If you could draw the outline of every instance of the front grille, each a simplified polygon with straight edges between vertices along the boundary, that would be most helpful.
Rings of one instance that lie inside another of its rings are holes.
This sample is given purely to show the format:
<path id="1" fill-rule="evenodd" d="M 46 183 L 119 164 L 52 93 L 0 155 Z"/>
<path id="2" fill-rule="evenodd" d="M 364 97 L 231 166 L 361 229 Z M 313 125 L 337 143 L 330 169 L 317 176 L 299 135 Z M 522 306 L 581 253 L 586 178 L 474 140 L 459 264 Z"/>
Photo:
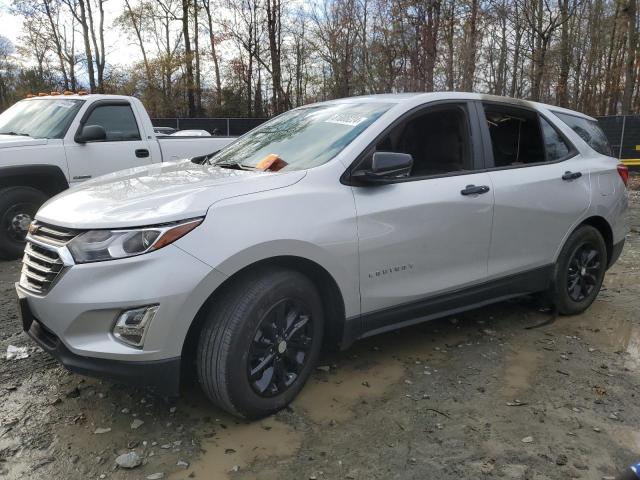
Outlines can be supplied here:
<path id="1" fill-rule="evenodd" d="M 39 294 L 43 294 L 49 291 L 55 281 L 63 271 L 65 267 L 64 263 L 58 252 L 58 248 L 63 247 L 80 233 L 78 231 L 45 225 L 34 222 L 25 247 L 20 282 L 22 287 Z"/>
<path id="2" fill-rule="evenodd" d="M 80 233 L 79 231 L 35 222 L 33 222 L 30 231 L 30 236 L 34 239 L 57 247 L 66 245 L 71 240 Z"/>

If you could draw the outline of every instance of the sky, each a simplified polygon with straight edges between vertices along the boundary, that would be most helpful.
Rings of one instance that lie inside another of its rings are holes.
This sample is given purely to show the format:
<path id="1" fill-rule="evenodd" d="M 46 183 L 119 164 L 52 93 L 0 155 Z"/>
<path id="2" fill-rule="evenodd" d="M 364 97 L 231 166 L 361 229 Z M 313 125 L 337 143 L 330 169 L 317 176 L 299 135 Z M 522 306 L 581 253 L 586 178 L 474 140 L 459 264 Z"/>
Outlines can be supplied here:
<path id="1" fill-rule="evenodd" d="M 21 33 L 22 25 L 21 19 L 12 15 L 7 11 L 10 4 L 9 0 L 0 0 L 0 34 L 10 39 L 15 44 Z"/>
<path id="2" fill-rule="evenodd" d="M 112 64 L 129 65 L 134 62 L 138 53 L 135 46 L 134 47 L 118 28 L 110 28 L 115 18 L 123 11 L 124 5 L 123 0 L 111 0 L 105 3 L 105 40 L 107 56 L 107 62 Z M 19 42 L 19 38 L 22 33 L 22 21 L 21 17 L 12 15 L 9 11 L 11 0 L 0 0 L 0 35 L 7 37 L 16 46 Z"/>

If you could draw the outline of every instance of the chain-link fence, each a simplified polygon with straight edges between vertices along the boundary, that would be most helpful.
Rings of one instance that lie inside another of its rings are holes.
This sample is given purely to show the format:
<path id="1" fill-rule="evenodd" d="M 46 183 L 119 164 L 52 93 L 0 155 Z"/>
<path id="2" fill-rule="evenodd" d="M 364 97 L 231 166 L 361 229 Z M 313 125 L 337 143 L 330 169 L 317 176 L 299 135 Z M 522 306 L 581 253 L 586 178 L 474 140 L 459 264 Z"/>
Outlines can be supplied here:
<path id="1" fill-rule="evenodd" d="M 213 135 L 230 136 L 238 136 L 245 133 L 266 121 L 266 118 L 156 118 L 151 120 L 154 127 L 170 127 L 179 130 L 205 130 Z"/>
<path id="2" fill-rule="evenodd" d="M 618 115 L 616 116 L 608 116 L 598 117 L 599 124 L 610 142 L 614 155 L 624 163 L 628 165 L 636 166 L 640 166 L 640 115 Z"/>

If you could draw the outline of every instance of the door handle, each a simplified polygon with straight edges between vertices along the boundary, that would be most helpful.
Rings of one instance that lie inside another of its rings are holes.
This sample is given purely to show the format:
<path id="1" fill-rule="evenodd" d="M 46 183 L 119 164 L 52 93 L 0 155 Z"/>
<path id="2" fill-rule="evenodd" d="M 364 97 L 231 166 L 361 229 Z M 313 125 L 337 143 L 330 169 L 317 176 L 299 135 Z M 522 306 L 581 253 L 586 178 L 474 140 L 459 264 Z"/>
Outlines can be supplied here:
<path id="1" fill-rule="evenodd" d="M 567 171 L 562 175 L 562 179 L 567 181 L 569 180 L 573 180 L 581 177 L 583 173 L 579 172 L 575 172 Z"/>
<path id="2" fill-rule="evenodd" d="M 461 194 L 466 196 L 467 195 L 471 195 L 482 194 L 486 193 L 490 191 L 489 187 L 485 185 L 478 186 L 472 185 L 467 185 L 466 188 L 460 191 Z"/>
<path id="3" fill-rule="evenodd" d="M 145 149 L 136 149 L 135 152 L 136 157 L 141 158 L 145 158 L 149 156 L 149 150 Z"/>

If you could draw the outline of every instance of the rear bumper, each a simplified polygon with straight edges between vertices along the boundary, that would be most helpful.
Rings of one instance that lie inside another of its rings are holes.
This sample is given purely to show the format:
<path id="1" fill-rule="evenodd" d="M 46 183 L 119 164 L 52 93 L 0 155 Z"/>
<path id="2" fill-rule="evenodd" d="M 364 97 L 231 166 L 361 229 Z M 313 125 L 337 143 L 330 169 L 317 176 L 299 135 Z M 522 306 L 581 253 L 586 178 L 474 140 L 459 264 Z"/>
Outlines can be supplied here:
<path id="1" fill-rule="evenodd" d="M 178 396 L 180 383 L 180 357 L 161 360 L 139 361 L 125 361 L 88 357 L 76 354 L 70 351 L 53 332 L 49 330 L 37 319 L 33 315 L 25 297 L 18 292 L 19 311 L 21 316 L 24 331 L 41 347 L 71 371 L 79 374 L 108 379 L 116 382 L 134 386 L 148 388 L 161 395 L 170 396 Z"/>

